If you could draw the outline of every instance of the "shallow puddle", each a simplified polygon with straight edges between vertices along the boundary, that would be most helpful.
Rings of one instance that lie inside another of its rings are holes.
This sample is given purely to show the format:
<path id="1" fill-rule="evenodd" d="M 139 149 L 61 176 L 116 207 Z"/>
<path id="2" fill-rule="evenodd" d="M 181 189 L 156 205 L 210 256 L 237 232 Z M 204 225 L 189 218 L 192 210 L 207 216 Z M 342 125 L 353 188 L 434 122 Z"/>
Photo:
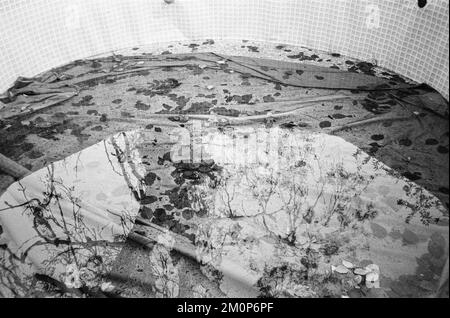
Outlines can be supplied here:
<path id="1" fill-rule="evenodd" d="M 352 144 L 339 137 L 304 130 L 256 125 L 223 126 L 208 120 L 191 120 L 181 127 L 155 125 L 145 129 L 120 133 L 38 171 L 13 184 L 0 199 L 0 216 L 3 249 L 11 256 L 1 261 L 26 286 L 32 283 L 34 273 L 38 272 L 75 288 L 85 284 L 94 288 L 111 281 L 106 276 L 118 269 L 129 240 L 148 247 L 146 277 L 155 296 L 174 297 L 202 289 L 206 281 L 216 286 L 220 296 L 241 297 L 271 296 L 280 297 L 307 297 L 340 296 L 358 293 L 382 292 L 381 296 L 402 296 L 402 290 L 413 284 L 418 290 L 415 295 L 428 295 L 435 287 L 446 258 L 448 242 L 448 212 L 436 197 Z M 202 273 L 187 286 L 182 280 L 180 257 L 195 263 Z M 370 273 L 377 276 L 374 289 L 368 279 Z M 126 262 L 138 264 L 137 255 L 133 254 Z M 363 272 L 368 265 L 372 266 L 372 272 Z"/>

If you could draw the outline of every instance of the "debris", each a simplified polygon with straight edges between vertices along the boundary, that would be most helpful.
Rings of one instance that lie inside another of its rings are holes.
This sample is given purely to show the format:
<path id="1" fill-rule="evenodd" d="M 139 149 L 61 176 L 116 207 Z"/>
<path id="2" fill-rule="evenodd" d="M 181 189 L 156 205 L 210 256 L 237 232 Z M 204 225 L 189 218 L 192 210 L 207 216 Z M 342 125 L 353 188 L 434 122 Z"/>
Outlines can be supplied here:
<path id="1" fill-rule="evenodd" d="M 0 171 L 1 171 L 15 178 L 19 179 L 31 173 L 28 169 L 24 167 L 0 153 Z"/>
<path id="2" fill-rule="evenodd" d="M 331 267 L 332 271 L 336 271 L 336 272 L 341 274 L 345 274 L 349 272 L 349 269 L 343 265 L 338 265 L 337 267 L 333 266 Z"/>
<path id="3" fill-rule="evenodd" d="M 382 226 L 376 223 L 372 222 L 371 221 L 370 225 L 372 232 L 374 236 L 381 239 L 387 236 L 388 234 L 387 230 Z"/>
<path id="4" fill-rule="evenodd" d="M 327 256 L 329 256 L 333 255 L 337 253 L 339 249 L 339 246 L 334 242 L 328 242 L 320 249 L 323 254 Z"/>
<path id="5" fill-rule="evenodd" d="M 73 265 L 69 265 L 66 267 L 66 271 L 64 283 L 68 288 L 80 288 L 82 285 L 80 278 L 79 272 L 77 267 Z"/>
<path id="6" fill-rule="evenodd" d="M 375 272 L 372 272 L 366 275 L 366 287 L 369 288 L 380 288 L 379 279 L 379 274 Z"/>
<path id="7" fill-rule="evenodd" d="M 116 287 L 109 282 L 105 282 L 101 284 L 101 287 L 100 287 L 103 292 L 112 292 L 114 289 Z"/>
<path id="8" fill-rule="evenodd" d="M 363 278 L 361 275 L 356 275 L 354 278 L 354 282 L 358 285 L 362 282 Z"/>
<path id="9" fill-rule="evenodd" d="M 404 245 L 414 245 L 418 243 L 419 241 L 419 237 L 413 232 L 407 229 L 405 229 L 402 235 Z M 417 178 L 413 178 L 413 179 L 416 179 L 411 181 L 413 181 L 417 180 Z"/>
<path id="10" fill-rule="evenodd" d="M 346 293 L 348 294 L 350 298 L 362 298 L 363 295 L 362 294 L 361 290 L 358 288 L 354 288 L 350 290 Z"/>
<path id="11" fill-rule="evenodd" d="M 370 264 L 366 266 L 365 270 L 369 271 L 368 272 L 365 277 L 365 281 L 367 289 L 368 288 L 380 288 L 379 278 L 380 270 L 378 265 L 374 264 Z"/>
<path id="12" fill-rule="evenodd" d="M 167 118 L 169 119 L 167 120 L 178 122 L 184 123 L 188 121 L 189 119 L 188 117 L 184 116 L 172 116 Z"/>
<path id="13" fill-rule="evenodd" d="M 332 127 L 331 126 L 331 122 L 327 121 L 323 121 L 319 123 L 319 127 L 323 129 L 324 128 Z"/>
<path id="14" fill-rule="evenodd" d="M 290 121 L 291 122 L 280 124 L 280 128 L 289 129 L 293 128 L 297 126 L 294 122 Z"/>
<path id="15" fill-rule="evenodd" d="M 360 120 L 335 128 L 328 133 L 332 134 L 332 135 L 338 132 L 356 127 L 369 125 L 372 124 L 383 122 L 388 123 L 386 122 L 407 121 L 413 119 L 413 117 L 409 116 L 400 116 L 398 117 L 391 117 L 373 118 Z"/>
<path id="16" fill-rule="evenodd" d="M 371 272 L 381 273 L 380 272 L 380 270 L 378 265 L 374 264 L 371 264 L 366 266 L 366 270 L 370 271 Z"/>
<path id="17" fill-rule="evenodd" d="M 349 269 L 353 269 L 354 267 L 354 266 L 351 262 L 344 260 L 343 259 L 342 263 L 345 267 Z"/>
<path id="18" fill-rule="evenodd" d="M 206 87 L 209 91 L 210 90 L 214 89 L 214 86 L 213 85 L 209 85 Z"/>

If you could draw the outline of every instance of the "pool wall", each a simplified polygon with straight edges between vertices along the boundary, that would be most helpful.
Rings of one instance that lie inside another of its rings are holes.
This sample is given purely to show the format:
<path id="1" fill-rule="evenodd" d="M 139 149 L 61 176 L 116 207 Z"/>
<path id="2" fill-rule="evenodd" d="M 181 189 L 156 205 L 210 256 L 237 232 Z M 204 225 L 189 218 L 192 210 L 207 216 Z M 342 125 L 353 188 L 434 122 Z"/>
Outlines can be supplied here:
<path id="1" fill-rule="evenodd" d="M 30 76 L 70 61 L 122 48 L 162 42 L 202 39 L 246 39 L 296 45 L 337 53 L 373 62 L 419 82 L 427 83 L 449 98 L 449 5 L 447 0 L 429 0 L 426 6 L 420 10 L 416 0 L 208 0 L 177 0 L 169 6 L 162 0 L 0 0 L 0 91 L 5 91 L 18 76 Z"/>

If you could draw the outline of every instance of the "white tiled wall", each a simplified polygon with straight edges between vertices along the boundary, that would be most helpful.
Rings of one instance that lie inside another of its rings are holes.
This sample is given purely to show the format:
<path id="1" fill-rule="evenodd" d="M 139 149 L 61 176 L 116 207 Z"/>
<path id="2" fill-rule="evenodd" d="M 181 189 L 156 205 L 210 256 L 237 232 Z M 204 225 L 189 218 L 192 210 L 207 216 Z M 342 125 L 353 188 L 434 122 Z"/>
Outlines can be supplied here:
<path id="1" fill-rule="evenodd" d="M 376 60 L 379 64 L 420 82 L 425 82 L 436 88 L 448 99 L 449 45 L 449 11 L 448 0 L 428 0 L 428 5 L 422 9 L 417 8 L 417 0 L 175 0 L 174 4 L 168 5 L 162 0 L 0 0 L 0 91 L 6 89 L 18 75 L 31 76 L 50 68 L 77 59 L 121 48 L 160 42 L 207 38 L 250 39 L 306 46 L 317 49 L 336 52 L 365 60 Z"/>

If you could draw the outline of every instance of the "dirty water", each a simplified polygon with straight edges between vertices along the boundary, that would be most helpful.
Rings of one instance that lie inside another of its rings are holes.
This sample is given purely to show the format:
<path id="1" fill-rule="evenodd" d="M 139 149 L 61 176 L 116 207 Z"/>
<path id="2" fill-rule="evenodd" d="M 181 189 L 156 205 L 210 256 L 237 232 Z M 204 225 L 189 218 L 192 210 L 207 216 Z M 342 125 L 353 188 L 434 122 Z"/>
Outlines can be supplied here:
<path id="1" fill-rule="evenodd" d="M 0 124 L 0 152 L 36 172 L 13 185 L 1 196 L 1 220 L 2 272 L 2 293 L 6 295 L 52 296 L 163 297 L 219 297 L 232 296 L 271 297 L 426 297 L 433 294 L 448 253 L 448 105 L 438 93 L 369 63 L 329 54 L 278 46 L 271 49 L 284 52 L 286 62 L 212 54 L 172 54 L 127 56 L 123 55 L 79 61 L 43 74 L 32 82 L 21 79 L 3 102 L 5 106 Z M 258 54 L 267 50 L 247 41 L 241 49 Z M 218 44 L 203 42 L 189 47 L 195 52 Z M 343 71 L 348 81 L 339 80 L 337 70 Z M 49 94 L 45 87 L 62 89 Z M 28 230 L 15 231 L 18 223 Z M 7 186 L 14 181 L 4 175 Z"/>
<path id="2" fill-rule="evenodd" d="M 5 236 L 11 241 L 2 247 L 10 253 L 11 268 L 20 269 L 24 284 L 30 283 L 36 272 L 79 289 L 84 284 L 94 287 L 126 277 L 127 272 L 117 265 L 127 238 L 147 247 L 148 267 L 144 273 L 151 294 L 157 297 L 177 297 L 203 285 L 205 280 L 215 286 L 215 294 L 232 297 L 297 297 L 340 296 L 362 290 L 352 271 L 332 271 L 331 266 L 339 267 L 344 260 L 356 267 L 377 264 L 382 279 L 381 291 L 387 295 L 390 285 L 384 286 L 385 280 L 397 281 L 402 275 L 417 275 L 418 280 L 433 286 L 437 283 L 436 276 L 420 277 L 418 260 L 426 256 L 438 263 L 444 261 L 448 235 L 446 209 L 435 196 L 351 144 L 339 137 L 299 130 L 245 126 L 222 129 L 209 122 L 195 121 L 187 128 L 178 127 L 132 131 L 118 134 L 37 172 L 14 184 L 2 197 L 0 218 Z M 186 258 L 198 267 L 199 277 L 188 286 L 181 286 L 179 262 Z M 136 255 L 127 255 L 127 266 L 139 265 Z M 68 273 L 73 267 L 78 274 Z"/>

